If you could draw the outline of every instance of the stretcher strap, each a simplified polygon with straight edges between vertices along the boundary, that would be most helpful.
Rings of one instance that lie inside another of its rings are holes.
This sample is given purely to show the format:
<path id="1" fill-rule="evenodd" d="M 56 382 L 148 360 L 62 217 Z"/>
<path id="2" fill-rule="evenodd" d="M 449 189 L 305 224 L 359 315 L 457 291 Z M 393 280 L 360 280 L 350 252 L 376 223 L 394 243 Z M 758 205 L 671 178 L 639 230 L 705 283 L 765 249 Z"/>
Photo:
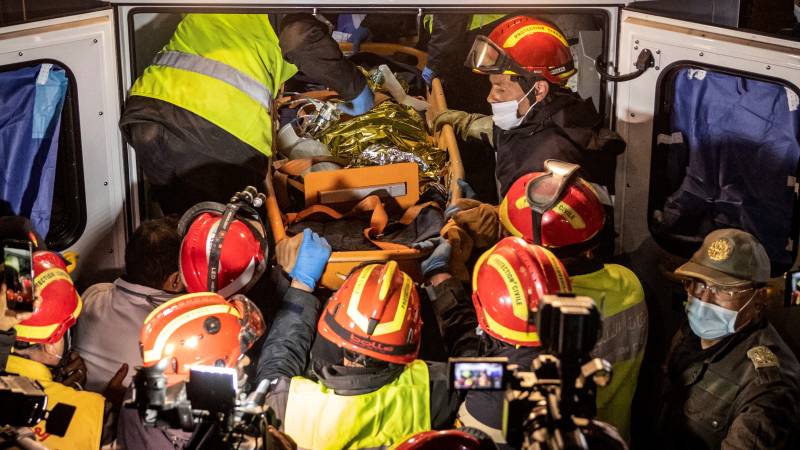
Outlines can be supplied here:
<path id="1" fill-rule="evenodd" d="M 333 163 L 343 167 L 347 165 L 346 161 L 332 156 L 316 156 L 318 157 L 276 161 L 274 165 L 275 170 L 289 176 L 299 176 L 304 172 L 309 169 L 315 164 L 325 162 Z M 298 183 L 300 192 L 304 190 L 301 184 Z M 293 186 L 298 187 L 294 183 Z"/>
<path id="2" fill-rule="evenodd" d="M 336 220 L 361 214 L 371 211 L 370 226 L 362 231 L 365 238 L 382 250 L 408 250 L 409 246 L 402 244 L 388 242 L 381 240 L 384 231 L 389 222 L 389 217 L 380 198 L 376 195 L 371 195 L 364 198 L 349 211 L 345 213 L 341 213 L 327 206 L 319 204 L 311 206 L 297 213 L 287 214 L 288 224 L 299 223 L 314 215 L 320 214 Z M 434 202 L 426 202 L 409 207 L 397 222 L 403 225 L 410 225 L 425 207 L 434 207 L 438 209 L 439 205 Z"/>

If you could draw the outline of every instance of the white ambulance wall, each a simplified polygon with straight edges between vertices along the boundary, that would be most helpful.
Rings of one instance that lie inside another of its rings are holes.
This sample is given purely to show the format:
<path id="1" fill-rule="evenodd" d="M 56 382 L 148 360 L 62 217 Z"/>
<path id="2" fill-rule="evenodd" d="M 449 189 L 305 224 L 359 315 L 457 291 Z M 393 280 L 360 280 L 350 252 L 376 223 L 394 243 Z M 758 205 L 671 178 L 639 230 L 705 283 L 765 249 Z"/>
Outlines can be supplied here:
<path id="1" fill-rule="evenodd" d="M 66 250 L 78 254 L 77 276 L 89 278 L 100 272 L 119 270 L 124 263 L 125 225 L 125 185 L 120 135 L 117 128 L 119 109 L 113 17 L 108 10 L 8 27 L 0 29 L 0 66 L 43 59 L 55 60 L 72 72 L 76 83 L 86 210 L 86 226 L 77 242 Z"/>
<path id="2" fill-rule="evenodd" d="M 149 64 L 154 56 L 168 41 L 182 18 L 182 14 L 172 13 L 142 13 L 133 15 L 133 19 L 135 38 L 135 46 L 134 50 L 136 65 L 136 76 L 139 76 Z"/>

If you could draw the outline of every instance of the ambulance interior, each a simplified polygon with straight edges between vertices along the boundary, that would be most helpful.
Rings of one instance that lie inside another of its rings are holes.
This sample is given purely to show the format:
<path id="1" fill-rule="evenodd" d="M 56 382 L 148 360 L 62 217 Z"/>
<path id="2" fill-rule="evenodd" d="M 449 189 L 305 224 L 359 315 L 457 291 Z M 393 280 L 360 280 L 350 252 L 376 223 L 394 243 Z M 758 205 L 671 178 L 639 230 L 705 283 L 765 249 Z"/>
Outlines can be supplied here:
<path id="1" fill-rule="evenodd" d="M 607 126 L 624 137 L 628 147 L 617 159 L 615 186 L 608 187 L 614 203 L 615 258 L 634 270 L 645 286 L 650 319 L 648 351 L 662 356 L 682 317 L 686 292 L 671 272 L 700 247 L 704 236 L 716 228 L 744 228 L 763 242 L 772 264 L 775 307 L 769 318 L 798 356 L 800 351 L 799 309 L 783 307 L 784 273 L 799 266 L 800 218 L 800 87 L 800 42 L 778 32 L 792 26 L 783 13 L 764 20 L 756 1 L 637 2 L 631 5 L 616 1 L 507 1 L 501 9 L 488 2 L 387 2 L 386 6 L 344 1 L 208 2 L 155 1 L 61 2 L 64 10 L 41 10 L 23 0 L 30 8 L 22 21 L 19 11 L 0 1 L 0 75 L 23 69 L 36 70 L 52 101 L 34 114 L 40 122 L 35 159 L 14 154 L 13 147 L 0 148 L 5 167 L 3 214 L 13 213 L 31 216 L 51 249 L 71 254 L 77 260 L 76 281 L 82 289 L 97 281 L 112 279 L 122 266 L 126 239 L 140 222 L 159 215 L 131 147 L 123 142 L 117 124 L 129 88 L 169 39 L 184 14 L 310 12 L 328 18 L 335 29 L 339 16 L 356 15 L 374 25 L 364 49 L 372 42 L 391 43 L 425 50 L 427 14 L 500 15 L 518 12 L 550 20 L 565 33 L 578 70 L 567 86 L 594 104 Z M 457 143 L 466 179 L 482 201 L 498 204 L 492 159 L 464 142 Z M 474 77 L 466 89 L 444 85 L 447 107 L 491 114 L 485 99 L 490 85 L 463 67 L 463 77 Z M 0 82 L 0 128 L 15 106 L 14 93 L 39 87 Z M 632 80 L 616 82 L 598 73 L 625 74 L 635 72 L 637 59 L 645 48 L 653 54 L 653 64 Z M 418 65 L 412 56 L 391 55 L 410 67 Z M 639 384 L 655 369 L 644 365 Z M 717 11 L 740 11 L 727 16 Z"/>

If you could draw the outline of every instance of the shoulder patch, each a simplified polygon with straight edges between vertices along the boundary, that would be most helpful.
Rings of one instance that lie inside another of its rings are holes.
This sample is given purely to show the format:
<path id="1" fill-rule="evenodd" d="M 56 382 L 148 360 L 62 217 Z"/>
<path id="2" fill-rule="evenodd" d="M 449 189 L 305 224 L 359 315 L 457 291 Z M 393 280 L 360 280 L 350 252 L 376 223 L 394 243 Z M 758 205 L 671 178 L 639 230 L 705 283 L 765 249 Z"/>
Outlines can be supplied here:
<path id="1" fill-rule="evenodd" d="M 770 367 L 779 367 L 780 365 L 777 357 L 770 349 L 765 346 L 757 346 L 747 350 L 747 356 L 752 362 L 755 368 L 758 369 Z"/>

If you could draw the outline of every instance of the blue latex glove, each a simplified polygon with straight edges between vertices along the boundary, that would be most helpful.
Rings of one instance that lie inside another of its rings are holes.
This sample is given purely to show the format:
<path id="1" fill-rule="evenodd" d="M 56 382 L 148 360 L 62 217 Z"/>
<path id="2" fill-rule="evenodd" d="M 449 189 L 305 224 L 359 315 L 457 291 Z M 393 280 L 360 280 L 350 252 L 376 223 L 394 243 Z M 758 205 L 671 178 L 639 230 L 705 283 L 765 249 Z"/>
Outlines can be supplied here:
<path id="1" fill-rule="evenodd" d="M 362 41 L 366 40 L 369 36 L 369 30 L 364 27 L 359 27 L 352 33 L 349 40 L 352 44 L 352 49 L 353 53 L 358 53 L 360 50 L 360 45 Z"/>
<path id="2" fill-rule="evenodd" d="M 290 274 L 293 280 L 299 281 L 313 290 L 321 277 L 332 251 L 330 246 L 324 238 L 306 228 L 303 233 L 303 239 L 299 249 L 295 264 Z"/>
<path id="3" fill-rule="evenodd" d="M 431 87 L 433 78 L 435 78 L 435 73 L 427 66 L 425 66 L 422 72 L 422 77 L 429 88 Z"/>
<path id="4" fill-rule="evenodd" d="M 464 198 L 469 199 L 475 199 L 477 196 L 477 194 L 471 186 L 464 180 L 459 178 L 457 180 L 457 184 L 461 190 Z M 457 204 L 450 204 L 445 210 L 444 214 L 445 220 L 449 220 L 452 216 L 461 211 L 461 207 Z"/>
<path id="5" fill-rule="evenodd" d="M 342 112 L 351 116 L 359 116 L 369 111 L 374 106 L 374 99 L 373 94 L 368 85 L 367 85 L 357 97 L 348 102 L 338 104 L 338 109 Z"/>
<path id="6" fill-rule="evenodd" d="M 452 246 L 447 240 L 439 236 L 418 243 L 412 244 L 412 247 L 422 250 L 433 250 L 431 254 L 421 263 L 421 270 L 424 278 L 428 278 L 439 273 L 445 273 L 449 271 L 449 262 L 452 251 Z"/>

